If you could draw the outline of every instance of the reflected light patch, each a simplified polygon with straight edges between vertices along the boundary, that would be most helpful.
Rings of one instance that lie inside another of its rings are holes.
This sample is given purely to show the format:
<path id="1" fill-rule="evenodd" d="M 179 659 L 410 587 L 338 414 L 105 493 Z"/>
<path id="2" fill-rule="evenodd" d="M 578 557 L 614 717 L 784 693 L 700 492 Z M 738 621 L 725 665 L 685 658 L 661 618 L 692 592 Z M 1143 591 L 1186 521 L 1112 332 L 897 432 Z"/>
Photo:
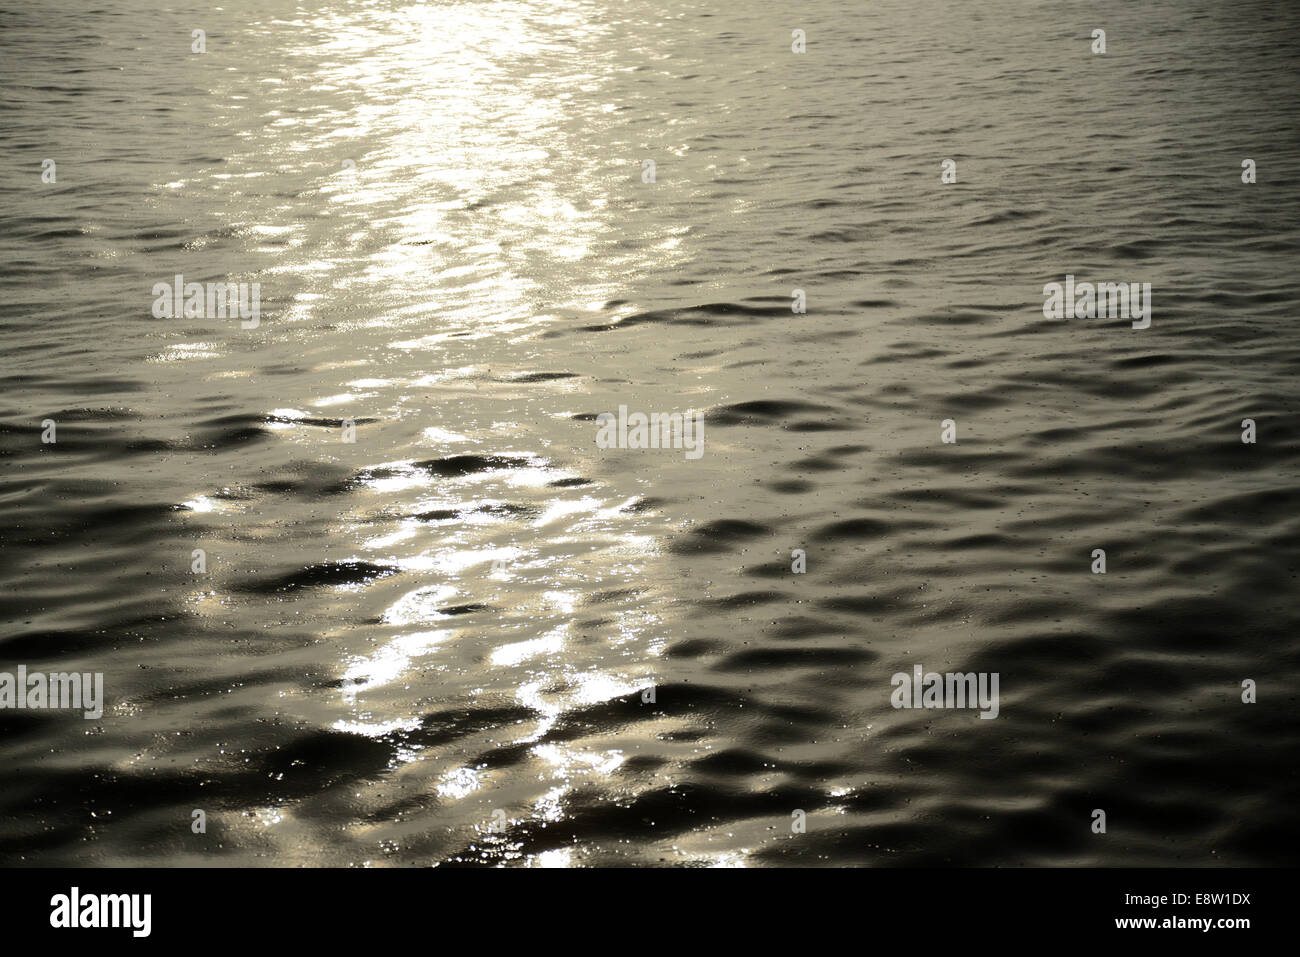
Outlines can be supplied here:
<path id="1" fill-rule="evenodd" d="M 182 503 L 183 506 L 195 512 L 206 513 L 220 511 L 223 504 L 205 495 L 199 495 L 194 498 Z"/>
<path id="2" fill-rule="evenodd" d="M 436 787 L 436 791 L 440 796 L 455 799 L 461 799 L 482 787 L 482 774 L 472 769 L 462 767 L 444 775 Z"/>
<path id="3" fill-rule="evenodd" d="M 573 750 L 556 745 L 543 745 L 534 749 L 533 754 L 564 770 L 563 775 L 566 779 L 576 771 L 582 771 L 607 775 L 612 773 L 626 760 L 621 751 L 612 751 L 601 753 L 592 753 Z"/>
<path id="4" fill-rule="evenodd" d="M 464 571 L 477 565 L 489 563 L 498 559 L 508 562 L 523 555 L 523 550 L 517 547 L 466 549 L 439 556 L 435 561 L 436 568 L 441 572 L 447 574 Z"/>
<path id="5" fill-rule="evenodd" d="M 462 443 L 470 441 L 468 437 L 461 434 L 437 427 L 430 426 L 422 431 L 420 437 L 421 442 L 437 445 Z"/>
<path id="6" fill-rule="evenodd" d="M 333 729 L 344 733 L 355 734 L 378 739 L 400 732 L 408 732 L 417 729 L 420 725 L 419 719 L 410 719 L 392 720 L 385 722 L 369 722 L 357 720 L 340 719 L 332 725 Z"/>
<path id="7" fill-rule="evenodd" d="M 634 681 L 626 677 L 620 677 L 603 672 L 588 672 L 575 676 L 575 683 L 578 687 L 571 697 L 570 704 L 585 705 L 601 703 L 626 696 L 640 690 L 645 686 L 643 682 Z"/>
<path id="8" fill-rule="evenodd" d="M 284 820 L 282 809 L 273 807 L 256 808 L 252 811 L 252 815 L 256 823 L 264 827 L 270 827 L 280 823 Z"/>
<path id="9" fill-rule="evenodd" d="M 383 623 L 393 625 L 408 625 L 426 623 L 432 619 L 441 617 L 437 611 L 438 607 L 449 604 L 458 594 L 458 589 L 448 585 L 436 585 L 421 588 L 409 593 L 396 601 L 383 614 Z"/>
<path id="10" fill-rule="evenodd" d="M 204 342 L 177 344 L 169 347 L 147 361 L 154 362 L 167 362 L 182 361 L 190 359 L 211 358 L 217 357 L 222 354 L 213 343 Z"/>
<path id="11" fill-rule="evenodd" d="M 556 610 L 563 614 L 572 615 L 578 600 L 578 595 L 572 592 L 548 591 L 543 594 L 543 598 L 555 606 Z"/>
<path id="12" fill-rule="evenodd" d="M 542 852 L 528 858 L 526 866 L 542 868 L 566 868 L 572 866 L 573 852 L 571 848 L 561 848 Z"/>
<path id="13" fill-rule="evenodd" d="M 374 393 L 363 394 L 353 393 L 341 393 L 335 395 L 324 397 L 316 400 L 311 404 L 315 407 L 322 407 L 331 405 L 335 405 L 362 398 L 373 397 Z"/>
<path id="14" fill-rule="evenodd" d="M 354 662 L 343 674 L 343 697 L 350 702 L 358 693 L 398 680 L 410 670 L 412 660 L 431 651 L 451 636 L 452 632 L 445 630 L 436 630 L 405 635 L 394 639 L 372 656 Z"/>
<path id="15" fill-rule="evenodd" d="M 369 540 L 364 544 L 367 549 L 388 549 L 402 542 L 414 538 L 418 533 L 420 523 L 412 521 L 405 524 L 389 535 Z"/>
<path id="16" fill-rule="evenodd" d="M 566 623 L 538 638 L 512 644 L 497 648 L 491 655 L 489 660 L 492 664 L 506 666 L 515 665 L 531 658 L 560 651 L 564 645 L 565 635 L 570 626 Z"/>

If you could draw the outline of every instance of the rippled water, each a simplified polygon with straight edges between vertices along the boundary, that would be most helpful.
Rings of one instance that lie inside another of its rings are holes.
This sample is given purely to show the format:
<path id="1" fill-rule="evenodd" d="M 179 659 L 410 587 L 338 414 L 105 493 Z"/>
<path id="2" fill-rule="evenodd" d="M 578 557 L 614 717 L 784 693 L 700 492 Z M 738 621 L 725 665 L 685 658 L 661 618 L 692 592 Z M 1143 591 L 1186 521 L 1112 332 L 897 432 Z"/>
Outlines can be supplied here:
<path id="1" fill-rule="evenodd" d="M 83 5 L 61 1 L 0 11 L 3 385 L 0 419 L 0 667 L 104 672 L 108 705 L 100 722 L 62 711 L 0 711 L 0 848 L 6 861 L 51 864 L 1275 864 L 1294 860 L 1297 807 L 1300 444 L 1295 44 L 1300 7 L 1259 3 L 829 3 L 372 2 Z M 1043 319 L 1043 285 L 1065 277 L 1152 283 L 1153 323 Z M 1001 675 L 1001 712 L 892 709 L 890 676 L 914 667 Z M 597 448 L 595 415 L 618 408 L 704 414 L 706 453 Z M 152 285 L 173 278 L 261 283 L 262 321 L 152 318 Z M 958 183 L 940 184 L 942 160 L 957 161 Z M 1258 163 L 1258 183 L 1241 183 L 1241 159 Z M 1093 549 L 1107 550 L 1107 574 L 1091 574 Z M 1244 679 L 1258 682 L 1258 704 L 1241 703 Z"/>

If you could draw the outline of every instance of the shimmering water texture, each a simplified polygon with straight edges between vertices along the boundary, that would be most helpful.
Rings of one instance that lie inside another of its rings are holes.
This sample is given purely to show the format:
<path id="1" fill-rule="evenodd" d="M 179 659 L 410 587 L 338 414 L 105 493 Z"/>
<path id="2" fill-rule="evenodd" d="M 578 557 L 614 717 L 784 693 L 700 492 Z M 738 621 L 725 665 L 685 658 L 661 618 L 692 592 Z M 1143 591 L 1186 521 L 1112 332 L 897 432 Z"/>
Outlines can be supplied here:
<path id="1" fill-rule="evenodd" d="M 1265 865 L 1294 863 L 1297 831 L 1300 497 L 1296 40 L 1300 5 L 1251 2 L 734 2 L 257 2 L 87 5 L 58 0 L 0 11 L 1 105 L 0 667 L 104 673 L 104 717 L 53 710 L 0 710 L 0 852 L 7 863 L 113 865 Z M 1151 284 L 1152 322 L 1043 318 L 1043 285 L 1065 278 Z M 999 713 L 891 707 L 892 675 L 914 669 L 999 675 Z M 700 415 L 705 451 L 597 447 L 597 416 L 618 409 Z M 261 320 L 153 317 L 154 284 L 258 282 Z"/>

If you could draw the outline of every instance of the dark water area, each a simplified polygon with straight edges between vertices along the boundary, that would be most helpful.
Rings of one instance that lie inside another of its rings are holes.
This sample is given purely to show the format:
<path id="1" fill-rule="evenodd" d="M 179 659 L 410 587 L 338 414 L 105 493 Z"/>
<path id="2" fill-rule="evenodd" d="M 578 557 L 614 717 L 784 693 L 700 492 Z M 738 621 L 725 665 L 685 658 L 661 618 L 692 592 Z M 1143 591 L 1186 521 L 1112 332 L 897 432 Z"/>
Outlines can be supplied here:
<path id="1" fill-rule="evenodd" d="M 104 716 L 52 709 L 0 709 L 0 862 L 21 865 L 1293 865 L 1299 825 L 1300 322 L 1299 5 L 1252 2 L 758 3 L 412 2 L 53 3 L 0 6 L 0 669 L 104 674 Z M 1044 318 L 1044 285 L 1066 279 L 1150 284 L 1150 321 Z M 596 417 L 619 408 L 701 416 L 705 451 L 598 447 Z M 923 671 L 998 674 L 999 710 L 894 708 L 891 676 Z M 184 281 L 259 283 L 260 318 L 154 317 L 155 285 Z"/>

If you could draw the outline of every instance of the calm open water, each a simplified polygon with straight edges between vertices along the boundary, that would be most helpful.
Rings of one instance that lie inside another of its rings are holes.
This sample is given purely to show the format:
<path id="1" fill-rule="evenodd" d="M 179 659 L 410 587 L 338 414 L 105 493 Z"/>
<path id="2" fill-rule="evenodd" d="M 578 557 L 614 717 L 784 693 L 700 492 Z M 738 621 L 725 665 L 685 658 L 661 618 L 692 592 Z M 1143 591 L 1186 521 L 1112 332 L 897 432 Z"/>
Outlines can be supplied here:
<path id="1" fill-rule="evenodd" d="M 1268 865 L 1294 862 L 1299 812 L 1300 476 L 1300 148 L 1296 59 L 1300 6 L 1257 2 L 733 2 L 542 0 L 170 3 L 52 1 L 0 9 L 0 465 L 0 668 L 103 672 L 107 705 L 98 722 L 67 711 L 0 710 L 0 856 L 24 864 Z M 1043 285 L 1065 277 L 1151 283 L 1152 322 L 1043 318 Z M 892 674 L 928 670 L 1000 674 L 1000 714 L 891 708 Z M 595 415 L 618 408 L 704 414 L 705 453 L 597 447 Z M 261 320 L 152 317 L 153 285 L 184 279 L 260 283 Z"/>

